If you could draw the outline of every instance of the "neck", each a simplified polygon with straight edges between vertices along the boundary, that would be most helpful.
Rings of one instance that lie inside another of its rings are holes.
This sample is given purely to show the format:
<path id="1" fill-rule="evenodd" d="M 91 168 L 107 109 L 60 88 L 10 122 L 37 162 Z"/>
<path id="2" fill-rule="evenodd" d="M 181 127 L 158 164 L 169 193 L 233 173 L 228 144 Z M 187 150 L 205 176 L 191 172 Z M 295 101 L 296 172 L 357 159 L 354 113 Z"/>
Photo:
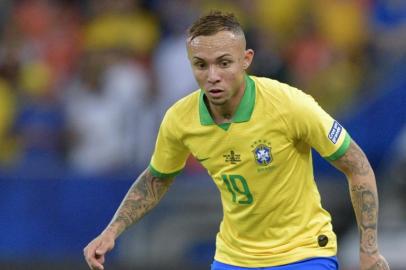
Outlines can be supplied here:
<path id="1" fill-rule="evenodd" d="M 239 103 L 235 104 L 230 104 L 230 103 L 222 105 L 216 105 L 209 103 L 209 109 L 214 121 L 218 124 L 227 123 L 233 122 L 232 121 L 232 119 L 237 109 Z"/>
<path id="2" fill-rule="evenodd" d="M 239 90 L 230 100 L 225 103 L 220 105 L 216 105 L 206 101 L 211 115 L 215 123 L 220 124 L 227 123 L 231 123 L 234 116 L 240 103 L 245 92 L 245 80 L 244 82 Z"/>

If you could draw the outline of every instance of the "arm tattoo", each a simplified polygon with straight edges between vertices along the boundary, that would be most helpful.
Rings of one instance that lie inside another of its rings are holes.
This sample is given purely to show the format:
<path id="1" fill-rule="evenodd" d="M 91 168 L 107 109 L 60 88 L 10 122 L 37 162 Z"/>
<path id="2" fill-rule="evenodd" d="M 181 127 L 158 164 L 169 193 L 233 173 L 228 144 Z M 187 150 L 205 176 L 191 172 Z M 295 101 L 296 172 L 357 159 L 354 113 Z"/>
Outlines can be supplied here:
<path id="1" fill-rule="evenodd" d="M 360 176 L 365 176 L 369 174 L 372 170 L 367 158 L 364 153 L 357 144 L 353 141 L 351 141 L 350 145 L 346 153 L 339 159 L 332 163 L 337 167 L 342 170 L 346 173 L 348 173 Z"/>
<path id="2" fill-rule="evenodd" d="M 379 255 L 377 239 L 378 202 L 378 198 L 374 173 L 365 154 L 355 142 L 351 141 L 350 145 L 347 151 L 342 157 L 337 160 L 332 162 L 333 165 L 346 174 L 350 187 L 350 191 L 351 199 L 356 217 L 360 235 L 360 253 L 367 256 L 375 256 Z M 380 257 L 376 263 L 366 270 L 389 270 L 388 265 L 384 258 Z"/>
<path id="3" fill-rule="evenodd" d="M 360 251 L 369 255 L 375 254 L 378 250 L 377 243 L 377 228 L 378 206 L 378 201 L 376 191 L 364 184 L 355 184 L 351 186 L 351 197 L 360 233 L 361 240 Z"/>
<path id="4" fill-rule="evenodd" d="M 124 231 L 127 228 L 138 221 L 150 210 L 157 205 L 160 200 L 167 191 L 172 182 L 172 179 L 161 179 L 154 176 L 146 169 L 138 178 L 131 187 L 121 203 L 108 227 L 117 226 L 117 235 Z"/>

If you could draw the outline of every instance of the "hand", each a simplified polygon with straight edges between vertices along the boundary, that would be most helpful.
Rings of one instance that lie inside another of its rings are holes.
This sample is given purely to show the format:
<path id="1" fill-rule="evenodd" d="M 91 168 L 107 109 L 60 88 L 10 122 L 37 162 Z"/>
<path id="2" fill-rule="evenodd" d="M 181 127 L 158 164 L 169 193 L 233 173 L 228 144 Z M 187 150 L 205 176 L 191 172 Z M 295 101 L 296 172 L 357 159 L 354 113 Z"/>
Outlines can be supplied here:
<path id="1" fill-rule="evenodd" d="M 97 237 L 86 246 L 83 251 L 87 263 L 92 270 L 104 270 L 105 254 L 114 248 L 115 242 L 115 237 L 113 232 L 105 231 Z"/>
<path id="2" fill-rule="evenodd" d="M 363 253 L 361 253 L 360 258 L 361 266 L 361 270 L 390 270 L 389 265 L 385 258 L 378 252 L 376 253 L 371 255 Z"/>

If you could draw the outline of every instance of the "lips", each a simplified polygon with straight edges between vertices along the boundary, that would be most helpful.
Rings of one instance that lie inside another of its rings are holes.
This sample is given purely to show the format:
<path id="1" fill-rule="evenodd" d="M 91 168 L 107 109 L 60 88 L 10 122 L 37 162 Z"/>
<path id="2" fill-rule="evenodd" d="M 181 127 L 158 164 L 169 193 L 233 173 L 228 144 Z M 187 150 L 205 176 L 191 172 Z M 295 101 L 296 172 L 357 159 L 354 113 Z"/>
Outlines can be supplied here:
<path id="1" fill-rule="evenodd" d="M 224 91 L 221 89 L 211 89 L 207 92 L 211 95 L 209 96 L 216 97 L 220 97 L 223 93 Z"/>

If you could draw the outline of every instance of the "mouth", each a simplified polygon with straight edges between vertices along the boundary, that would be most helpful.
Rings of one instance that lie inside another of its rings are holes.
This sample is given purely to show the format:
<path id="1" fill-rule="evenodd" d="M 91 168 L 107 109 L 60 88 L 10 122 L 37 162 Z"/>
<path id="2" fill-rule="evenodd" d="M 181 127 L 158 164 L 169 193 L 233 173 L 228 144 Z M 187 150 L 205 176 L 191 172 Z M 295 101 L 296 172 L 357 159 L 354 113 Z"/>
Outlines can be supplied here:
<path id="1" fill-rule="evenodd" d="M 221 89 L 210 89 L 208 92 L 209 95 L 215 98 L 220 97 L 223 93 L 224 91 Z"/>

